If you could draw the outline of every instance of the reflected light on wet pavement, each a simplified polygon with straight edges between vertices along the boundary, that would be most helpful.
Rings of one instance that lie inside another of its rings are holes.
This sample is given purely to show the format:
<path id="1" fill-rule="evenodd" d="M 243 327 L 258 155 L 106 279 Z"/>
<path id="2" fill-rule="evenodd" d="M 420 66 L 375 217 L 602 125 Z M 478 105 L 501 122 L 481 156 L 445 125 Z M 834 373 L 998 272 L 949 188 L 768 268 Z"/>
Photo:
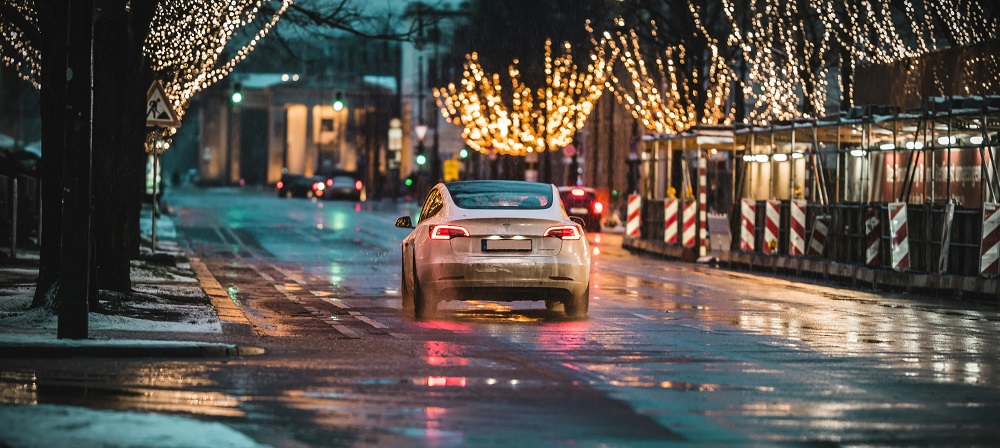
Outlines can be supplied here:
<path id="1" fill-rule="evenodd" d="M 206 378 L 208 372 L 204 368 L 178 365 L 176 369 L 163 368 L 155 369 L 123 369 L 112 375 L 95 374 L 69 377 L 44 375 L 29 371 L 0 371 L 0 404 L 68 404 L 120 410 L 167 412 L 176 412 L 210 416 L 241 417 L 246 413 L 240 408 L 241 402 L 237 397 L 222 392 L 186 390 L 195 387 L 209 386 L 213 383 Z"/>

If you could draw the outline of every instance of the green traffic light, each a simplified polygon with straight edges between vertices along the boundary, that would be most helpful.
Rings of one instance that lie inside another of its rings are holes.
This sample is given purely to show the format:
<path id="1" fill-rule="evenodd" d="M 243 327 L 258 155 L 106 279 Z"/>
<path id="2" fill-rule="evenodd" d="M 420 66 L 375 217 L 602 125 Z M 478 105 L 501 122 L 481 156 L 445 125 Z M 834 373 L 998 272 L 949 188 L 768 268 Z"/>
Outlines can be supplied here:
<path id="1" fill-rule="evenodd" d="M 421 166 L 423 166 L 426 162 L 426 156 L 422 154 L 418 154 L 416 157 L 416 163 Z"/>
<path id="2" fill-rule="evenodd" d="M 467 149 L 463 148 L 462 148 L 459 153 L 461 158 L 467 158 L 469 154 Z"/>
<path id="3" fill-rule="evenodd" d="M 412 186 L 413 182 L 414 181 L 410 178 L 406 178 L 404 183 L 405 183 L 406 186 Z"/>
<path id="4" fill-rule="evenodd" d="M 339 100 L 334 101 L 332 106 L 335 111 L 339 111 L 343 110 L 344 106 L 344 105 L 343 101 L 338 99 Z"/>
<path id="5" fill-rule="evenodd" d="M 231 98 L 232 102 L 238 104 L 242 102 L 243 96 L 241 92 L 237 91 L 233 92 Z"/>

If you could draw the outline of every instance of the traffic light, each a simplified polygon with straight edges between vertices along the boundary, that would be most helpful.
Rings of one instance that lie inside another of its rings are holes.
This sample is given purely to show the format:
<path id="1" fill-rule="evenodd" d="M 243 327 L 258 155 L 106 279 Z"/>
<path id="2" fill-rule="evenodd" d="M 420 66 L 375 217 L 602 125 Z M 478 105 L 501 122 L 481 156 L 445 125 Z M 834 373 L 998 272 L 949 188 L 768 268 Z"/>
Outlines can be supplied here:
<path id="1" fill-rule="evenodd" d="M 462 148 L 459 153 L 460 157 L 463 159 L 467 158 L 469 155 L 469 153 L 467 149 L 466 148 Z"/>
<path id="2" fill-rule="evenodd" d="M 243 99 L 242 88 L 242 84 L 237 82 L 234 85 L 232 93 L 231 98 L 232 103 L 237 104 L 241 103 Z"/>
<path id="3" fill-rule="evenodd" d="M 416 157 L 416 161 L 417 165 L 422 166 L 426 164 L 426 156 L 423 154 L 418 154 Z"/>
<path id="4" fill-rule="evenodd" d="M 414 181 L 413 180 L 411 177 L 407 177 L 404 182 L 405 186 L 409 187 L 413 185 Z"/>
<path id="5" fill-rule="evenodd" d="M 342 111 L 345 105 L 343 99 L 342 93 L 338 91 L 335 95 L 335 99 L 332 105 L 332 106 L 335 111 Z"/>

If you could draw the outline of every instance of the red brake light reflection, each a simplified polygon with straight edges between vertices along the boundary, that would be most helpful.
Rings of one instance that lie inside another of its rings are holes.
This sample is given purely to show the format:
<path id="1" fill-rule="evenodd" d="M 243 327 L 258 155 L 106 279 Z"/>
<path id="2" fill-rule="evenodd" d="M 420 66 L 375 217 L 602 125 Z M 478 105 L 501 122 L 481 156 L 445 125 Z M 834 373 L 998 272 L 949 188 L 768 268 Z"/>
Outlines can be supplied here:
<path id="1" fill-rule="evenodd" d="M 431 239 L 438 240 L 449 240 L 455 237 L 466 237 L 471 236 L 466 228 L 460 226 L 446 225 L 438 225 L 436 226 L 432 226 L 430 230 L 431 236 L 430 234 Z"/>
<path id="2" fill-rule="evenodd" d="M 282 189 L 284 185 L 282 181 L 278 181 L 276 185 L 277 190 L 278 189 Z"/>
<path id="3" fill-rule="evenodd" d="M 333 183 L 333 180 L 331 179 L 327 179 L 326 181 L 326 185 L 332 187 Z"/>
<path id="4" fill-rule="evenodd" d="M 363 187 L 362 181 L 360 180 L 356 180 L 354 184 L 354 187 L 356 191 L 361 191 Z"/>
<path id="5" fill-rule="evenodd" d="M 552 227 L 547 229 L 543 235 L 543 237 L 556 237 L 565 240 L 579 240 L 582 236 L 578 226 L 559 226 L 557 227 Z"/>
<path id="6" fill-rule="evenodd" d="M 571 190 L 571 194 L 574 196 L 581 197 L 585 195 L 585 191 L 579 188 L 575 188 Z"/>
<path id="7" fill-rule="evenodd" d="M 595 201 L 593 204 L 593 212 L 596 214 L 601 214 L 603 211 L 603 205 L 600 201 Z"/>

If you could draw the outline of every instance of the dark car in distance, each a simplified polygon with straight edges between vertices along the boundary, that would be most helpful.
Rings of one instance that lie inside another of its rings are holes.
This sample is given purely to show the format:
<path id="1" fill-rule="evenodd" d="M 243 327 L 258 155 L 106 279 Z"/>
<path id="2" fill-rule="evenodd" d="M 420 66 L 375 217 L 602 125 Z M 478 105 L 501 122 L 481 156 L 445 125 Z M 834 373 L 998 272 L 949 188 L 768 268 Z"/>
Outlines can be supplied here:
<path id="1" fill-rule="evenodd" d="M 299 174 L 283 174 L 281 178 L 276 185 L 278 197 L 295 198 L 310 198 L 316 196 L 316 192 L 317 184 L 322 184 L 326 179 L 321 176 L 306 176 Z"/>
<path id="2" fill-rule="evenodd" d="M 583 220 L 584 224 L 584 230 L 587 232 L 600 232 L 604 206 L 597 198 L 595 189 L 587 187 L 571 187 L 566 186 L 557 188 L 568 215 L 572 217 L 577 217 Z"/>
<path id="3" fill-rule="evenodd" d="M 319 188 L 315 193 L 316 196 L 325 199 L 344 199 L 362 202 L 366 200 L 366 192 L 364 183 L 356 172 L 348 171 L 331 171 L 322 176 L 323 181 Z"/>

